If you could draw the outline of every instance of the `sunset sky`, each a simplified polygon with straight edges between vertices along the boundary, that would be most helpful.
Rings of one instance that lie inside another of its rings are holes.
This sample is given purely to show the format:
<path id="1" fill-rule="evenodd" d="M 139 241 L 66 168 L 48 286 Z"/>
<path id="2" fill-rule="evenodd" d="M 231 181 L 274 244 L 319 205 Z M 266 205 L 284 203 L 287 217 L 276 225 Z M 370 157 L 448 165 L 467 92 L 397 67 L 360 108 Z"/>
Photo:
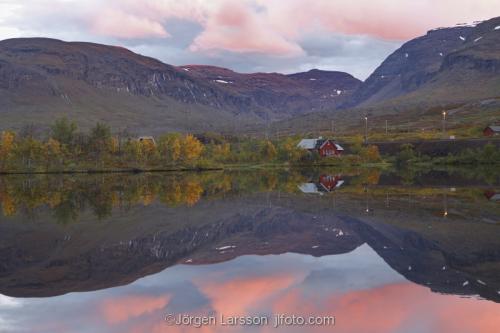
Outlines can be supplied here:
<path id="1" fill-rule="evenodd" d="M 308 70 L 312 68 L 347 71 L 362 79 L 366 78 L 385 57 L 407 40 L 423 34 L 429 29 L 500 16 L 500 0 L 358 0 L 354 1 L 336 0 L 147 0 L 140 1 L 130 0 L 0 0 L 0 39 L 41 36 L 57 38 L 69 41 L 89 41 L 124 46 L 136 52 L 158 58 L 164 62 L 176 65 L 191 64 L 210 64 L 227 67 L 244 72 L 264 71 L 293 72 Z"/>

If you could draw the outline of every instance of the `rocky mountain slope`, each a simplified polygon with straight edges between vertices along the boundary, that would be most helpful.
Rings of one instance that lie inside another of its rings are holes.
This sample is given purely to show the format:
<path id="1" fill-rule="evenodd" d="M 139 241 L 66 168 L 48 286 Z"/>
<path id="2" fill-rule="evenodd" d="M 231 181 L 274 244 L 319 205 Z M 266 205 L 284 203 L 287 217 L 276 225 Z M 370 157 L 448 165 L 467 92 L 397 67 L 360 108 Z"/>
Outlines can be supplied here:
<path id="1" fill-rule="evenodd" d="M 347 101 L 352 94 L 360 85 L 361 81 L 344 72 L 313 70 L 307 72 L 288 75 L 276 73 L 259 73 L 245 74 L 237 73 L 229 69 L 211 66 L 192 65 L 182 67 L 183 70 L 198 78 L 218 84 L 225 90 L 232 93 L 250 97 L 258 106 L 280 114 L 297 115 L 322 110 L 330 110 Z"/>
<path id="2" fill-rule="evenodd" d="M 427 105 L 449 103 L 458 103 L 500 96 L 500 17 L 470 25 L 460 25 L 450 28 L 440 28 L 429 31 L 426 35 L 412 40 L 406 43 L 387 58 L 361 86 L 348 102 L 344 103 L 343 107 L 373 107 L 379 105 L 390 105 L 405 106 L 421 104 Z"/>
<path id="3" fill-rule="evenodd" d="M 359 126 L 359 121 L 368 113 L 372 124 L 384 124 L 386 120 L 396 126 L 430 128 L 436 124 L 436 117 L 443 108 L 450 111 L 450 125 L 464 123 L 489 123 L 497 120 L 500 101 L 500 17 L 473 24 L 431 30 L 426 35 L 407 42 L 385 60 L 364 83 L 346 73 L 315 70 L 289 75 L 274 73 L 241 74 L 225 68 L 196 65 L 174 67 L 122 48 L 88 43 L 69 42 L 40 38 L 0 40 L 0 129 L 11 128 L 18 129 L 30 122 L 46 128 L 56 118 L 64 115 L 77 120 L 81 127 L 87 128 L 94 125 L 96 121 L 103 121 L 118 129 L 128 128 L 139 134 L 155 134 L 174 130 L 191 131 L 231 131 L 263 134 L 262 125 L 271 123 L 283 133 L 290 129 L 292 133 L 325 129 L 326 118 L 334 120 L 339 128 L 347 129 Z"/>
<path id="4" fill-rule="evenodd" d="M 369 130 L 384 131 L 387 123 L 391 132 L 414 132 L 418 130 L 441 130 L 441 111 L 447 111 L 447 120 L 448 128 L 459 127 L 481 127 L 498 122 L 500 103 L 500 17 L 468 25 L 463 24 L 448 28 L 440 28 L 429 31 L 426 35 L 409 41 L 389 56 L 359 88 L 353 93 L 351 97 L 335 110 L 323 111 L 298 116 L 273 123 L 271 130 L 292 134 L 316 131 L 330 131 L 330 122 L 324 119 L 332 120 L 343 134 L 350 133 L 363 134 L 364 117 L 369 116 Z"/>
<path id="5" fill-rule="evenodd" d="M 218 130 L 232 128 L 236 122 L 241 125 L 285 118 L 295 115 L 313 111 L 318 108 L 334 108 L 359 85 L 360 81 L 345 73 L 313 71 L 293 76 L 277 74 L 240 74 L 221 68 L 198 66 L 191 69 L 171 66 L 154 59 L 136 54 L 124 48 L 88 43 L 62 41 L 44 38 L 7 39 L 0 42 L 0 113 L 3 119 L 0 128 L 19 128 L 28 121 L 37 124 L 46 125 L 59 116 L 65 115 L 76 120 L 84 127 L 89 127 L 99 120 L 120 128 L 127 127 L 143 132 L 161 132 L 171 130 Z"/>

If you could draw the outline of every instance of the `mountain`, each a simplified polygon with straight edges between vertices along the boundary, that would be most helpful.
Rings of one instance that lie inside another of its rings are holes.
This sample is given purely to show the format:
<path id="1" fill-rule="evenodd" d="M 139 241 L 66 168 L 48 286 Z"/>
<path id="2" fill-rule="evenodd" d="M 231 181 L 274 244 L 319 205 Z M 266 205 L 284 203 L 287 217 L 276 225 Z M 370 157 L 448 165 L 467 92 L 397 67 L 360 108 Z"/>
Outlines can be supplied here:
<path id="1" fill-rule="evenodd" d="M 450 28 L 440 28 L 429 31 L 426 35 L 412 40 L 406 43 L 387 58 L 361 86 L 353 95 L 350 100 L 343 104 L 343 108 L 384 106 L 407 107 L 418 105 L 430 106 L 440 104 L 465 103 L 482 99 L 500 97 L 500 17 L 482 22 L 477 22 L 471 25 L 460 25 Z"/>
<path id="2" fill-rule="evenodd" d="M 229 92 L 250 97 L 258 106 L 280 114 L 297 115 L 320 110 L 330 110 L 347 101 L 352 94 L 360 85 L 361 81 L 346 73 L 334 71 L 325 71 L 314 69 L 307 72 L 288 75 L 276 73 L 255 73 L 247 74 L 237 73 L 229 69 L 211 66 L 193 65 L 180 67 L 193 76 L 207 81 L 216 83 Z"/>
<path id="3" fill-rule="evenodd" d="M 365 115 L 369 118 L 369 130 L 384 131 L 387 123 L 391 132 L 437 131 L 441 129 L 442 111 L 447 110 L 447 128 L 460 128 L 467 130 L 498 122 L 500 105 L 500 16 L 483 22 L 477 22 L 470 25 L 462 24 L 449 28 L 438 28 L 430 31 L 425 35 L 407 42 L 389 56 L 359 87 L 349 98 L 334 110 L 316 112 L 278 121 L 272 124 L 271 130 L 277 130 L 281 133 L 304 133 L 316 131 L 331 132 L 330 120 L 334 121 L 337 130 L 343 134 L 350 133 L 363 134 Z"/>
<path id="4" fill-rule="evenodd" d="M 171 130 L 213 130 L 234 129 L 235 125 L 256 124 L 313 111 L 318 108 L 331 108 L 336 106 L 358 86 L 360 81 L 345 73 L 316 71 L 289 76 L 278 74 L 239 74 L 226 69 L 205 66 L 177 67 L 132 52 L 124 48 L 83 42 L 68 42 L 44 38 L 24 38 L 0 41 L 0 113 L 2 117 L 1 128 L 19 128 L 28 122 L 47 127 L 55 118 L 65 115 L 76 120 L 83 127 L 90 127 L 97 121 L 104 121 L 116 128 L 126 127 L 145 133 L 165 132 Z"/>

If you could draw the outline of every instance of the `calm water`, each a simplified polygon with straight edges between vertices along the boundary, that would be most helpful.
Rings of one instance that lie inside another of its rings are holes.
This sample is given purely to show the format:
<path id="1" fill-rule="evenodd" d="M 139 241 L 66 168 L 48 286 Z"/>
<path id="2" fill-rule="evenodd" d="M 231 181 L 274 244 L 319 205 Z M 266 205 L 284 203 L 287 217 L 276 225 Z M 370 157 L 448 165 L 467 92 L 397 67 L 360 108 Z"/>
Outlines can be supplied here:
<path id="1" fill-rule="evenodd" d="M 420 174 L 369 170 L 331 170 L 325 169 L 165 174 L 53 176 L 0 176 L 0 332 L 266 332 L 475 332 L 498 332 L 500 324 L 500 182 L 496 172 L 432 172 Z"/>

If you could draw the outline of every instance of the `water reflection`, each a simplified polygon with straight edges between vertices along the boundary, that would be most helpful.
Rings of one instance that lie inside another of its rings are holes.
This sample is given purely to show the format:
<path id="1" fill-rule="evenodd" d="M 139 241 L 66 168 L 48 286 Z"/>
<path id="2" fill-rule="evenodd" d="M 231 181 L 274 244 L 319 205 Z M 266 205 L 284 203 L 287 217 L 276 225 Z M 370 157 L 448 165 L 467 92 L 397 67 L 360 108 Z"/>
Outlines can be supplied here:
<path id="1" fill-rule="evenodd" d="M 259 170 L 248 172 L 227 172 L 166 174 L 0 177 L 0 294 L 0 328 L 4 331 L 35 331 L 33 323 L 37 323 L 37 332 L 187 332 L 195 329 L 191 327 L 169 327 L 161 320 L 166 313 L 245 315 L 269 315 L 280 313 L 303 315 L 336 315 L 336 329 L 345 332 L 492 332 L 500 323 L 500 269 L 500 207 L 494 199 L 500 185 L 496 182 L 440 174 L 414 177 L 410 185 L 407 176 L 373 170 Z M 233 331 L 276 331 L 271 327 L 236 327 Z M 299 328 L 295 331 L 331 331 L 332 327 Z M 220 332 L 221 326 L 201 328 L 195 331 Z"/>
<path id="2" fill-rule="evenodd" d="M 500 318 L 500 307 L 495 303 L 432 293 L 426 288 L 406 281 L 404 277 L 389 268 L 379 256 L 366 244 L 347 254 L 317 258 L 295 254 L 262 257 L 244 256 L 229 262 L 211 265 L 181 265 L 170 268 L 158 274 L 141 279 L 127 286 L 83 294 L 75 293 L 53 298 L 27 299 L 4 298 L 0 306 L 2 310 L 0 317 L 6 331 L 43 332 L 249 332 L 330 332 L 334 330 L 348 332 L 496 332 Z M 271 317 L 269 325 L 226 327 L 220 325 L 197 328 L 193 326 L 168 326 L 163 319 L 167 314 L 182 314 L 194 316 L 221 314 L 225 317 L 258 315 Z M 272 317 L 277 314 L 293 314 L 297 316 L 336 316 L 335 328 L 327 326 L 307 327 L 282 327 L 274 330 Z"/>

